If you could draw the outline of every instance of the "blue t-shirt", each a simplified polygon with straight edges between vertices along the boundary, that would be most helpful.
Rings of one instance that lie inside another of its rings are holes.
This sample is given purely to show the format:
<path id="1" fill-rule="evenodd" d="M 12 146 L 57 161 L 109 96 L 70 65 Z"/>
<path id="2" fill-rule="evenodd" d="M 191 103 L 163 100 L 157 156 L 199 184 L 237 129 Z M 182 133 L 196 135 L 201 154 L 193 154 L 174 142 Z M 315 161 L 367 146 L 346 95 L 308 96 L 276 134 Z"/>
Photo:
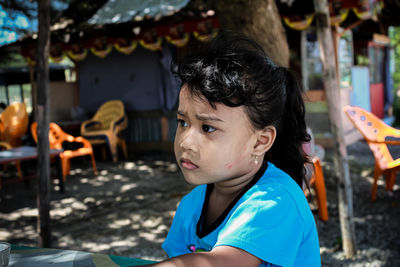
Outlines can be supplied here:
<path id="1" fill-rule="evenodd" d="M 218 246 L 230 246 L 240 248 L 264 261 L 260 266 L 321 266 L 318 236 L 315 221 L 303 192 L 293 179 L 287 174 L 269 162 L 267 169 L 258 181 L 242 195 L 221 223 L 212 231 L 205 236 L 199 237 L 196 231 L 198 222 L 200 218 L 206 196 L 207 185 L 198 186 L 182 199 L 177 210 L 167 237 L 162 246 L 170 258 L 195 251 L 209 251 Z"/>

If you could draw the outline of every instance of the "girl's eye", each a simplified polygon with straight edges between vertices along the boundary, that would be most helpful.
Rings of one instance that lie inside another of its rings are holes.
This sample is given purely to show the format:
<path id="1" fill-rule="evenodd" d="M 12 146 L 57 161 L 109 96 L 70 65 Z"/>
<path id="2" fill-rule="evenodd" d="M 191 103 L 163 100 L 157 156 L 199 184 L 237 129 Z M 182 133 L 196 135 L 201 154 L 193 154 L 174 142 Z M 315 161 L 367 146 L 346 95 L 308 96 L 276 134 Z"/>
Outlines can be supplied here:
<path id="1" fill-rule="evenodd" d="M 214 127 L 207 125 L 202 125 L 202 130 L 207 133 L 210 133 L 215 131 L 216 129 Z"/>
<path id="2" fill-rule="evenodd" d="M 185 121 L 181 119 L 177 119 L 177 124 L 178 122 L 179 126 L 184 127 L 188 126 L 188 125 Z"/>

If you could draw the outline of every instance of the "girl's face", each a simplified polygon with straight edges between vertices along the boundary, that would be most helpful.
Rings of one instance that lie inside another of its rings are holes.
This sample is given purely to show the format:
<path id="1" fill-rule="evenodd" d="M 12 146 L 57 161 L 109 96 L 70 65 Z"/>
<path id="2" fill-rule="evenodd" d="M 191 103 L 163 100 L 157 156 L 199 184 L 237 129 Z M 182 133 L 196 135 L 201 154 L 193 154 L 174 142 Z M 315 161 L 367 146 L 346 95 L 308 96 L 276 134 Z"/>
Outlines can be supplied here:
<path id="1" fill-rule="evenodd" d="M 212 108 L 210 104 L 205 100 L 192 95 L 185 84 L 181 90 L 179 98 L 179 106 L 177 114 L 178 124 L 174 145 L 175 155 L 178 163 L 187 181 L 192 184 L 199 184 L 220 183 L 227 186 L 236 184 L 251 179 L 257 170 L 252 152 L 257 142 L 257 135 L 246 114 L 243 107 L 229 107 L 223 104 L 216 103 L 216 109 Z"/>

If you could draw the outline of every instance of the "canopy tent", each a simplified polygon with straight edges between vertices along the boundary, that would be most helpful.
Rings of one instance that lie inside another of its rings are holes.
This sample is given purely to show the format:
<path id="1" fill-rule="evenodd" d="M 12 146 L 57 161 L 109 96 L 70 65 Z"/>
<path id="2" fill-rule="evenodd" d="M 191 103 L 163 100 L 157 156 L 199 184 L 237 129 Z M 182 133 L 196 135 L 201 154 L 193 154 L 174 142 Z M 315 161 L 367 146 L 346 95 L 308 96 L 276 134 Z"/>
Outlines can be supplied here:
<path id="1" fill-rule="evenodd" d="M 108 0 L 101 6 L 97 6 L 87 20 L 81 21 L 71 9 L 75 9 L 74 4 L 65 12 L 65 16 L 61 16 L 58 21 L 53 27 L 50 54 L 52 60 L 58 62 L 63 60 L 66 55 L 73 61 L 83 61 L 89 52 L 101 58 L 105 57 L 114 49 L 124 54 L 131 54 L 139 45 L 152 51 L 162 51 L 163 42 L 167 42 L 177 47 L 185 46 L 191 38 L 202 40 L 215 35 L 219 27 L 219 21 L 212 10 L 204 11 L 198 13 L 183 9 L 190 0 L 153 0 L 149 1 L 131 0 Z M 34 64 L 36 43 L 30 37 L 22 42 L 22 53 L 29 63 Z"/>

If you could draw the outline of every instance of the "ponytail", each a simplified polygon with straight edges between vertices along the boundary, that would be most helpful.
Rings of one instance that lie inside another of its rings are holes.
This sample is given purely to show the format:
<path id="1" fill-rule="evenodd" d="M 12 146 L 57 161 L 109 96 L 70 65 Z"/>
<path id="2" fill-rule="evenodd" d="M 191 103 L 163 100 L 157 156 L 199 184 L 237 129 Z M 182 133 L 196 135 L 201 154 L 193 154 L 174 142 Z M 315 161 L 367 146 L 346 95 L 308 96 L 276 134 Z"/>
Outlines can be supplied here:
<path id="1" fill-rule="evenodd" d="M 277 136 L 274 144 L 268 152 L 268 160 L 275 164 L 279 168 L 288 173 L 297 183 L 302 188 L 302 182 L 305 178 L 305 173 L 304 164 L 310 161 L 302 149 L 302 143 L 311 141 L 306 129 L 305 114 L 305 109 L 301 89 L 295 76 L 287 69 L 280 66 L 278 70 L 284 78 L 286 86 L 282 86 L 286 93 L 283 94 L 286 99 L 283 112 L 280 123 L 278 123 Z"/>

